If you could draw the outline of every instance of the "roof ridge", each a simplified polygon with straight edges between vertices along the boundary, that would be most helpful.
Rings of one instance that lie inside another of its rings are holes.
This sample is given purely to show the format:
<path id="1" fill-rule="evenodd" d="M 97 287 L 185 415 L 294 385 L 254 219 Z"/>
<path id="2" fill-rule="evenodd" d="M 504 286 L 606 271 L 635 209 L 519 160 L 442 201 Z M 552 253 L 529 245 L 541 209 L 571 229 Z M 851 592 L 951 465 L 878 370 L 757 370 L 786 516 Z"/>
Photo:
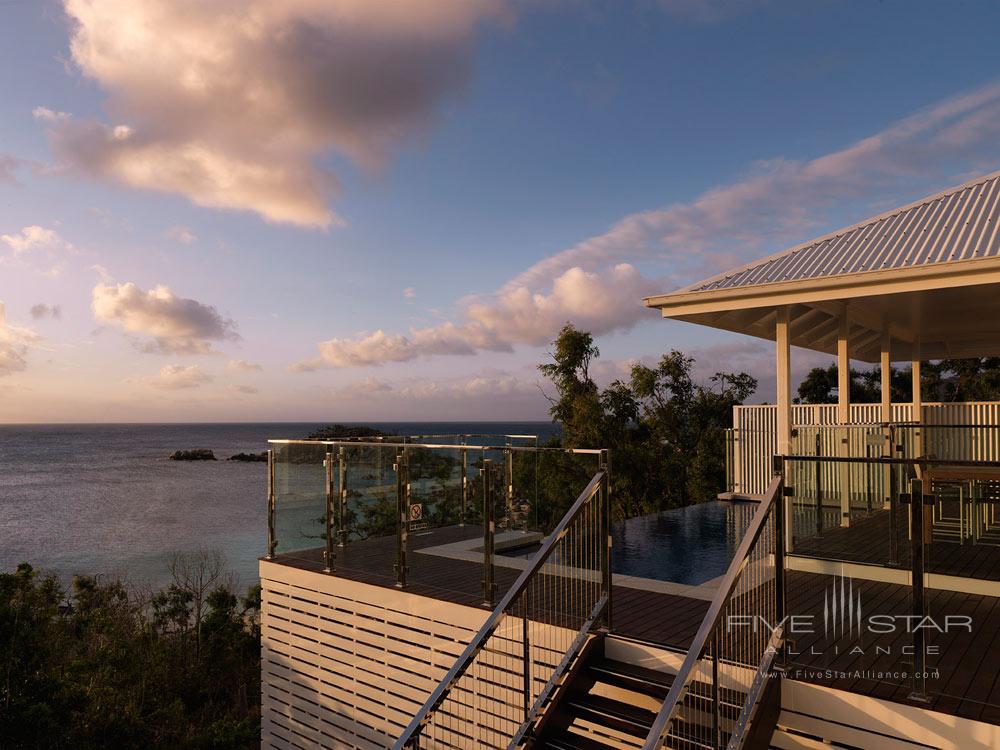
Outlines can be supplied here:
<path id="1" fill-rule="evenodd" d="M 958 185 L 947 188 L 904 205 L 886 211 L 796 245 L 719 273 L 671 292 L 677 294 L 697 291 L 714 283 L 788 256 L 805 249 L 831 240 L 867 226 L 942 199 L 946 197 L 1000 177 L 1000 169 L 996 171 L 978 176 Z"/>

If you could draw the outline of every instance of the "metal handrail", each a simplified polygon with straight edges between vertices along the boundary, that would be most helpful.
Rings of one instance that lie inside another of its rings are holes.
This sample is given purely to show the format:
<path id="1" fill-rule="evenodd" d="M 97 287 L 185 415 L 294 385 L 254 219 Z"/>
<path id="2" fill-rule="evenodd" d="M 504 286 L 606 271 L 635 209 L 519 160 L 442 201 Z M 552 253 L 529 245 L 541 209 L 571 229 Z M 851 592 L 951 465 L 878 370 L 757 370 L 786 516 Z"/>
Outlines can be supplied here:
<path id="1" fill-rule="evenodd" d="M 782 457 L 784 461 L 807 462 L 851 463 L 877 465 L 921 466 L 978 467 L 1000 467 L 1000 461 L 982 461 L 963 459 L 939 459 L 923 457 L 909 458 L 881 457 L 857 457 L 789 454 Z"/>
<path id="2" fill-rule="evenodd" d="M 402 733 L 393 746 L 393 750 L 402 750 L 417 736 L 430 719 L 432 713 L 445 699 L 452 688 L 472 664 L 475 658 L 495 631 L 513 603 L 525 590 L 554 551 L 556 543 L 566 536 L 570 523 L 576 519 L 593 496 L 598 493 L 607 475 L 607 471 L 601 470 L 596 473 L 533 558 L 532 563 L 522 572 L 480 629 Z"/>
<path id="3" fill-rule="evenodd" d="M 772 479 L 765 497 L 761 502 L 742 540 L 680 668 L 643 744 L 643 750 L 656 750 L 661 747 L 669 732 L 670 723 L 686 691 L 690 679 L 708 645 L 737 584 L 750 559 L 750 553 L 763 531 L 769 516 L 776 508 L 780 514 L 779 500 L 782 493 L 783 479 L 779 474 Z"/>
<path id="4" fill-rule="evenodd" d="M 397 445 L 408 449 L 415 448 L 481 451 L 502 451 L 550 453 L 558 453 L 574 455 L 601 455 L 605 449 L 564 448 L 544 446 L 485 445 L 440 444 L 432 443 L 414 443 L 368 442 L 349 440 L 314 440 L 292 439 L 270 439 L 267 443 L 278 445 L 322 445 L 358 447 L 374 447 L 383 448 Z"/>

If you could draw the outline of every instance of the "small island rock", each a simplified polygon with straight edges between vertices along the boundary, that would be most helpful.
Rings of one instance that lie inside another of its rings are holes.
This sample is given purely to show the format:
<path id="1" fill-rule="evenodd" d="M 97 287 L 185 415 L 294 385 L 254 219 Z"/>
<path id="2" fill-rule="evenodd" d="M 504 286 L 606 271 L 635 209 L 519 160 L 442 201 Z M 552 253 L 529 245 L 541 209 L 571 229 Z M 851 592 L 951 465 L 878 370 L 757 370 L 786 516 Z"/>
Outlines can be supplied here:
<path id="1" fill-rule="evenodd" d="M 244 453 L 242 452 L 231 456 L 227 459 L 228 461 L 251 462 L 267 462 L 267 452 L 266 452 L 254 453 Z"/>
<path id="2" fill-rule="evenodd" d="M 217 460 L 212 450 L 208 449 L 192 449 L 190 450 L 177 450 L 169 456 L 169 460 L 186 461 L 205 461 L 203 460 L 213 461 Z"/>

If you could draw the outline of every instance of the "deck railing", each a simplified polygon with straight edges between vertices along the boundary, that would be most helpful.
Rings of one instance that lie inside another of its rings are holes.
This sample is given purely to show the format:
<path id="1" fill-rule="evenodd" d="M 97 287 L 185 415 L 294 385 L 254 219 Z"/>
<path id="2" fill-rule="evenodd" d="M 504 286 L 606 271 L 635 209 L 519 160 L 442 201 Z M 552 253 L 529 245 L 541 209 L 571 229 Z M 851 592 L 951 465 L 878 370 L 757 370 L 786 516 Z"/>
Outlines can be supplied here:
<path id="1" fill-rule="evenodd" d="M 834 456 L 861 458 L 888 457 L 986 461 L 1000 461 L 1000 424 L 980 423 L 951 423 L 871 422 L 856 424 L 805 424 L 792 427 L 789 453 L 793 455 Z M 726 491 L 752 495 L 762 493 L 769 482 L 767 463 L 777 450 L 777 433 L 772 425 L 733 428 L 726 431 Z M 822 479 L 826 491 L 833 495 L 839 493 L 840 477 L 832 475 Z M 984 418 L 993 415 L 992 409 Z"/>
<path id="2" fill-rule="evenodd" d="M 601 467 L 521 574 L 397 741 L 393 748 L 441 748 L 461 750 L 468 748 L 508 748 L 530 737 L 535 719 L 540 716 L 593 630 L 599 625 L 609 626 L 611 613 L 610 509 L 606 451 L 601 453 Z"/>
<path id="3" fill-rule="evenodd" d="M 969 596 L 966 592 L 990 593 L 1000 590 L 1000 462 L 931 458 L 820 456 L 788 456 L 784 459 L 789 537 L 788 567 L 796 572 L 789 577 L 788 596 L 799 604 L 790 614 L 823 623 L 818 631 L 789 636 L 797 645 L 790 653 L 788 669 L 809 673 L 846 664 L 837 654 L 850 654 L 849 667 L 879 684 L 879 694 L 922 701 L 944 699 L 952 706 L 965 705 L 975 715 L 984 710 L 1000 716 L 1000 699 L 989 689 L 952 679 L 954 672 L 975 672 L 996 627 L 987 596 Z M 855 482 L 847 488 L 853 498 L 860 498 L 849 517 L 843 517 L 837 504 L 828 501 L 812 482 L 817 469 L 824 474 L 845 474 Z M 814 574 L 819 571 L 837 571 L 820 581 Z"/>
<path id="4" fill-rule="evenodd" d="M 272 440 L 268 458 L 268 536 L 266 557 L 329 573 L 355 571 L 374 581 L 405 588 L 417 583 L 439 589 L 449 588 L 448 576 L 442 577 L 442 561 L 453 559 L 482 565 L 482 604 L 492 609 L 502 582 L 510 583 L 523 562 L 503 556 L 507 547 L 524 547 L 541 542 L 599 466 L 602 451 L 538 447 L 534 436 L 457 435 L 432 437 L 441 442 L 420 442 L 420 436 L 334 440 Z"/>
<path id="5" fill-rule="evenodd" d="M 643 749 L 706 747 L 713 748 L 740 748 L 753 733 L 760 732 L 767 738 L 774 725 L 764 715 L 765 696 L 773 694 L 772 667 L 782 647 L 784 620 L 783 481 L 780 464 L 742 540 L 647 736 Z"/>

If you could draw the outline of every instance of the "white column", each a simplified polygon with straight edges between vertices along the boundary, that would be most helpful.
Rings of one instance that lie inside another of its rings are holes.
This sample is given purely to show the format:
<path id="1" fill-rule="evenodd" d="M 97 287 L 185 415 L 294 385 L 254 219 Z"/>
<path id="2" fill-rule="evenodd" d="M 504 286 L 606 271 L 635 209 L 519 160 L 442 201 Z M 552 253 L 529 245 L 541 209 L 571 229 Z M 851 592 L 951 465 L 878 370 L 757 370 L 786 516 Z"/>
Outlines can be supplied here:
<path id="1" fill-rule="evenodd" d="M 775 338 L 776 343 L 777 419 L 777 450 L 780 455 L 785 455 L 790 452 L 791 428 L 791 398 L 790 365 L 789 312 L 787 307 L 783 307 L 778 310 L 777 315 Z"/>
<path id="2" fill-rule="evenodd" d="M 838 423 L 847 425 L 850 421 L 850 363 L 848 345 L 850 322 L 845 308 L 841 323 L 840 330 L 838 336 Z"/>
<path id="3" fill-rule="evenodd" d="M 886 423 L 892 422 L 891 385 L 891 337 L 887 329 L 882 333 L 880 357 L 881 381 L 881 420 Z"/>
<path id="4" fill-rule="evenodd" d="M 845 426 L 840 430 L 838 455 L 845 457 L 850 455 L 850 443 L 851 431 L 846 427 L 850 422 L 850 362 L 848 345 L 849 341 L 850 321 L 845 304 L 838 336 L 838 423 Z M 850 487 L 851 465 L 843 462 L 838 473 L 840 488 L 841 526 L 848 526 L 850 522 Z"/>
<path id="5" fill-rule="evenodd" d="M 776 373 L 777 395 L 776 399 L 777 417 L 777 450 L 779 455 L 788 455 L 791 451 L 791 403 L 789 307 L 780 307 L 777 312 L 775 336 L 776 346 Z M 785 514 L 785 542 L 786 552 L 790 553 L 793 549 L 792 498 L 788 497 L 778 500 L 783 505 Z M 788 473 L 786 467 L 786 478 Z"/>

